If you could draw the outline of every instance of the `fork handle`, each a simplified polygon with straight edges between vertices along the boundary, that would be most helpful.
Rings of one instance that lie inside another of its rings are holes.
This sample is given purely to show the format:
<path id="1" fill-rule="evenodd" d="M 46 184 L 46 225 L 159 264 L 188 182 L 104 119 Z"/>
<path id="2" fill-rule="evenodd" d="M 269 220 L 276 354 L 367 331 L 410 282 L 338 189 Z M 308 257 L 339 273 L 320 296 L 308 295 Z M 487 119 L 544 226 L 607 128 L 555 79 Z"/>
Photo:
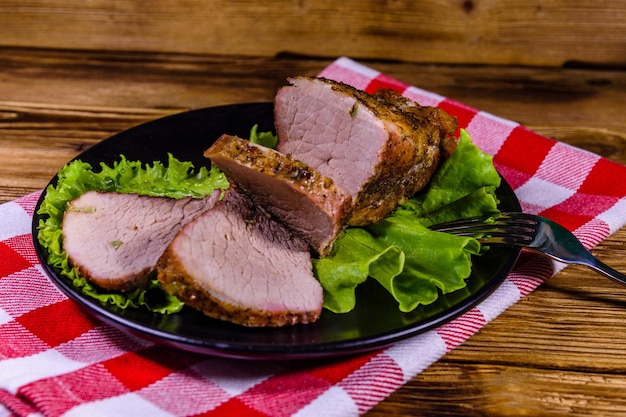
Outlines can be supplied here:
<path id="1" fill-rule="evenodd" d="M 607 277 L 623 284 L 626 284 L 626 275 L 620 272 L 605 264 L 593 256 L 589 256 L 585 264 L 591 268 Z"/>

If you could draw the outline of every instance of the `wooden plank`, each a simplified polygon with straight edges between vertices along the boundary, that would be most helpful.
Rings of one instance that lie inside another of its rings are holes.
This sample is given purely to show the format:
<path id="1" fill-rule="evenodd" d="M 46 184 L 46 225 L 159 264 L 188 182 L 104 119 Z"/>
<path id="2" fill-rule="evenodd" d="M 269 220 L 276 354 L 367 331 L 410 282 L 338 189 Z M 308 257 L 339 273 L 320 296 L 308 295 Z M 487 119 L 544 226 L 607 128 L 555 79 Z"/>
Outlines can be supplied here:
<path id="1" fill-rule="evenodd" d="M 79 53 L 13 49 L 10 53 L 0 54 L 2 77 L 0 84 L 0 139 L 0 185 L 8 187 L 0 197 L 0 201 L 7 201 L 42 188 L 60 167 L 90 145 L 142 122 L 189 109 L 241 102 L 270 101 L 288 75 L 314 75 L 331 61 L 324 60 L 240 58 L 232 59 L 184 55 L 105 53 Z M 373 67 L 407 82 L 452 98 L 500 116 L 521 122 L 541 133 L 592 151 L 626 164 L 626 135 L 623 124 L 622 105 L 626 100 L 626 76 L 623 72 L 489 67 L 484 68 L 372 62 Z M 26 179 L 22 173 L 31 172 Z"/>
<path id="2" fill-rule="evenodd" d="M 0 45 L 59 49 L 141 51 L 254 56 L 270 57 L 285 53 L 324 57 L 346 56 L 428 63 L 499 64 L 553 66 L 579 62 L 602 65 L 625 65 L 626 59 L 626 1 L 592 0 L 547 0 L 539 3 L 519 0 L 443 0 L 427 2 L 400 0 L 371 1 L 351 0 L 290 1 L 282 0 L 259 1 L 197 0 L 174 1 L 104 0 L 85 1 L 81 0 L 5 0 L 0 5 Z"/>
<path id="3" fill-rule="evenodd" d="M 165 113 L 209 106 L 242 102 L 271 100 L 277 88 L 286 83 L 286 77 L 294 75 L 316 75 L 332 60 L 217 57 L 142 53 L 94 52 L 78 53 L 40 50 L 4 49 L 0 55 L 3 78 L 0 84 L 0 100 L 14 101 L 17 96 L 24 102 L 48 102 L 80 107 L 138 108 Z M 623 136 L 621 110 L 626 102 L 626 78 L 621 71 L 543 68 L 453 66 L 447 65 L 415 65 L 370 61 L 371 66 L 402 81 L 454 99 L 483 110 L 524 124 L 549 130 L 553 127 L 584 129 L 587 133 L 578 137 L 582 141 L 596 134 Z"/>
<path id="4" fill-rule="evenodd" d="M 622 416 L 626 406 L 626 399 L 623 395 L 623 391 L 626 387 L 626 379 L 623 375 L 580 372 L 574 370 L 555 372 L 551 370 L 500 365 L 462 364 L 446 361 L 440 365 L 429 368 L 412 382 L 413 390 L 403 388 L 393 393 L 391 397 L 368 413 L 368 417 L 383 417 L 391 415 L 414 416 L 461 416 L 465 417 L 480 416 L 592 416 Z"/>

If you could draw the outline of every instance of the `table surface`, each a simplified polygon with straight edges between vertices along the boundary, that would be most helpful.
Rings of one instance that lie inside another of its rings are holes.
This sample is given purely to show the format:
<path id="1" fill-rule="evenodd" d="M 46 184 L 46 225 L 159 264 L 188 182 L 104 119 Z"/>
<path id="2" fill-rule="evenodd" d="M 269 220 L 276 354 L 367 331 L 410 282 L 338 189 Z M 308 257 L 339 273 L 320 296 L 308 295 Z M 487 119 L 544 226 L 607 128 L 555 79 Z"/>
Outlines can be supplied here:
<path id="1" fill-rule="evenodd" d="M 275 58 L 249 58 L 183 54 L 71 51 L 22 48 L 0 48 L 0 203 L 42 189 L 59 168 L 82 151 L 113 134 L 146 121 L 185 110 L 234 103 L 268 101 L 289 75 L 315 75 L 332 60 L 283 55 Z M 372 409 L 368 416 L 405 415 L 487 416 L 496 415 L 626 415 L 626 288 L 581 267 L 567 267 L 485 327 L 481 331 Z M 550 67 L 436 65 L 370 60 L 366 64 L 393 77 L 522 124 L 539 133 L 591 151 L 626 165 L 626 72 L 609 68 L 568 68 Z M 597 247 L 593 253 L 613 267 L 626 271 L 626 231 L 624 227 Z"/>

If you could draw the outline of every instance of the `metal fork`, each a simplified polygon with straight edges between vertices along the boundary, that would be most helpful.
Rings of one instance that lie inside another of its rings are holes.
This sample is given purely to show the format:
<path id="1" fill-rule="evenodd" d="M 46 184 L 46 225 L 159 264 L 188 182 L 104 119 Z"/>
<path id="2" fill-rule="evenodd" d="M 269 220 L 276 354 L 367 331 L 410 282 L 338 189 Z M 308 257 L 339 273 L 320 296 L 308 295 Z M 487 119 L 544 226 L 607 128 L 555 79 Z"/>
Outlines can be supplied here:
<path id="1" fill-rule="evenodd" d="M 613 280 L 626 284 L 626 276 L 603 263 L 592 255 L 573 234 L 562 226 L 548 219 L 534 215 L 522 213 L 502 213 L 497 216 L 485 218 L 475 218 L 444 223 L 431 226 L 432 230 L 465 236 L 474 236 L 484 245 L 490 246 L 494 245 L 517 246 L 544 255 L 561 262 L 572 264 L 585 265 Z"/>

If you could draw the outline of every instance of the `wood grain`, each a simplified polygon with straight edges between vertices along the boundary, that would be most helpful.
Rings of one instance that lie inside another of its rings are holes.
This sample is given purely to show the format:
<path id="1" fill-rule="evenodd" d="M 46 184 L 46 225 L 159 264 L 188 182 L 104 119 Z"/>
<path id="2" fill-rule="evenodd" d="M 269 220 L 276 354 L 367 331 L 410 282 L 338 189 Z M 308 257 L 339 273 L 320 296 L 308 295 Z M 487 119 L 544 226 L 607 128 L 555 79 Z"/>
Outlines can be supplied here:
<path id="1" fill-rule="evenodd" d="M 626 2 L 602 0 L 548 0 L 538 1 L 496 0 L 440 0 L 434 1 L 386 0 L 365 1 L 355 0 L 279 0 L 261 1 L 195 0 L 175 1 L 159 0 L 147 2 L 139 0 L 4 0 L 0 5 L 0 45 L 58 49 L 169 52 L 187 54 L 233 55 L 272 57 L 285 54 L 326 57 L 346 55 L 362 59 L 402 60 L 411 62 L 551 66 L 582 63 L 601 65 L 626 65 Z"/>
<path id="2" fill-rule="evenodd" d="M 159 117 L 190 109 L 242 102 L 269 101 L 288 75 L 314 75 L 332 61 L 315 59 L 202 57 L 193 55 L 105 52 L 78 53 L 14 49 L 3 49 L 0 58 L 2 77 L 0 84 L 0 157 L 5 162 L 0 167 L 0 185 L 4 186 L 0 199 L 7 201 L 43 187 L 61 166 L 92 144 L 137 124 Z M 606 70 L 576 70 L 428 65 L 372 62 L 377 69 L 402 80 L 502 117 L 517 121 L 547 136 L 587 149 L 626 164 L 626 136 L 622 112 L 626 97 L 626 77 L 623 72 Z M 25 179 L 24 171 L 31 173 Z"/>
<path id="3" fill-rule="evenodd" d="M 11 47 L 0 49 L 0 201 L 7 201 L 41 189 L 64 163 L 95 143 L 139 123 L 188 109 L 231 103 L 270 100 L 287 75 L 314 75 L 331 60 L 296 57 L 238 57 L 118 51 L 68 51 Z M 474 336 L 369 411 L 368 416 L 483 416 L 532 415 L 617 416 L 626 414 L 626 288 L 581 267 L 567 267 L 493 321 Z M 504 118 L 516 120 L 545 135 L 593 151 L 619 163 L 626 163 L 626 120 L 623 115 L 626 98 L 626 72 L 608 69 L 538 68 L 507 66 L 440 65 L 372 60 L 368 65 L 406 82 L 469 104 Z M 618 269 L 626 271 L 626 229 L 621 229 L 593 250 L 596 255 Z"/>

